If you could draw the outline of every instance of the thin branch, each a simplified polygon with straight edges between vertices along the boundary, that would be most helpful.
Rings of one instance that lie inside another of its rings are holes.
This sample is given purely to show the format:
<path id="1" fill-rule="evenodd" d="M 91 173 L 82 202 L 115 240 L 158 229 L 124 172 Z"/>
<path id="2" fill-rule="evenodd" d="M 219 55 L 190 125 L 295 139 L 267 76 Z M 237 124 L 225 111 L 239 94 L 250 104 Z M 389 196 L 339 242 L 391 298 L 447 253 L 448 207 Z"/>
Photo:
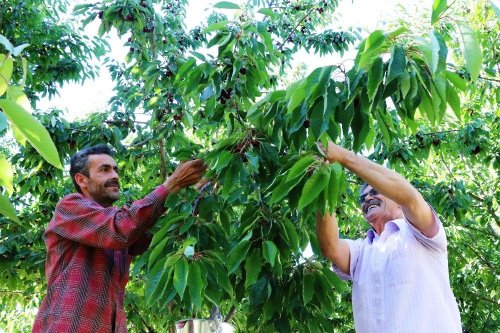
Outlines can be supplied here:
<path id="1" fill-rule="evenodd" d="M 489 268 L 493 271 L 495 270 L 495 266 L 486 259 L 479 253 L 478 253 L 476 249 L 475 249 L 469 244 L 465 242 L 462 244 L 465 244 L 480 260 Z"/>
<path id="2" fill-rule="evenodd" d="M 492 205 L 483 205 L 491 216 L 492 216 L 498 226 L 500 226 L 500 219 L 496 214 L 495 210 L 490 206 Z M 484 202 L 484 198 L 482 198 L 478 196 L 471 192 L 469 192 L 468 195 L 477 200 L 481 202 Z"/>
<path id="3" fill-rule="evenodd" d="M 490 78 L 479 75 L 478 78 L 489 81 L 498 82 L 500 82 L 500 79 L 498 79 Z"/>
<path id="4" fill-rule="evenodd" d="M 236 306 L 232 305 L 229 311 L 224 320 L 224 322 L 229 323 L 229 322 L 232 318 L 235 313 L 236 308 L 234 307 Z"/>
<path id="5" fill-rule="evenodd" d="M 160 157 L 161 169 L 161 179 L 165 180 L 167 176 L 166 167 L 166 158 L 165 147 L 163 138 L 160 138 L 158 142 L 159 146 Z"/>
<path id="6" fill-rule="evenodd" d="M 147 322 L 141 315 L 137 309 L 133 306 L 131 306 L 133 312 L 138 316 L 145 327 L 149 333 L 155 333 L 155 330 L 151 327 L 149 326 Z"/>
<path id="7" fill-rule="evenodd" d="M 312 6 L 310 10 L 304 14 L 304 15 L 297 23 L 293 28 L 288 35 L 277 48 L 277 49 L 281 51 L 285 44 L 292 35 L 296 30 L 301 23 L 311 14 L 314 9 L 315 11 L 315 6 Z"/>
<path id="8" fill-rule="evenodd" d="M 492 304 L 495 304 L 497 307 L 499 304 L 499 302 L 491 299 L 485 298 L 485 297 L 481 295 L 476 293 L 469 290 L 469 293 L 482 300 L 488 302 Z"/>

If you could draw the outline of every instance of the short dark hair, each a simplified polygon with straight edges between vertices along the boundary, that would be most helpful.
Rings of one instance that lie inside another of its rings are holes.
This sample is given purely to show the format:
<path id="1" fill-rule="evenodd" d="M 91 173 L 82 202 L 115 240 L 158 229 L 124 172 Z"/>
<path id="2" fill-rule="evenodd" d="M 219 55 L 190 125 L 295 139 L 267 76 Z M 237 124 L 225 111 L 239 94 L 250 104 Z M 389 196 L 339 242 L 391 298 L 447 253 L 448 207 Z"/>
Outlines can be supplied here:
<path id="1" fill-rule="evenodd" d="M 105 154 L 111 156 L 115 155 L 113 151 L 107 144 L 99 144 L 94 146 L 88 147 L 79 151 L 71 158 L 70 167 L 70 175 L 73 183 L 76 189 L 80 194 L 82 191 L 78 184 L 76 183 L 75 176 L 78 172 L 86 176 L 89 176 L 88 161 L 88 156 L 91 155 Z"/>

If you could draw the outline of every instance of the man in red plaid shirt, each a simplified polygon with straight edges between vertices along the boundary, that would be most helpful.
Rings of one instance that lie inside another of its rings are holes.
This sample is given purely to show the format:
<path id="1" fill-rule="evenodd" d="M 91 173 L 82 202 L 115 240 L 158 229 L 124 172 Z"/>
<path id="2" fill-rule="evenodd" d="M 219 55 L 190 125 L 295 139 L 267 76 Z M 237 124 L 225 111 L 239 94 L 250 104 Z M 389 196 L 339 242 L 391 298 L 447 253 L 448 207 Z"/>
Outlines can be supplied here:
<path id="1" fill-rule="evenodd" d="M 117 208 L 111 205 L 119 198 L 120 190 L 118 169 L 110 148 L 106 145 L 97 145 L 78 152 L 71 160 L 70 174 L 78 192 L 66 196 L 57 204 L 55 213 L 45 233 L 45 241 L 48 250 L 45 269 L 48 282 L 47 294 L 39 309 L 32 332 L 83 333 L 127 332 L 124 304 L 125 288 L 129 275 L 129 267 L 133 256 L 143 253 L 150 245 L 151 235 L 147 231 L 165 211 L 164 204 L 168 195 L 198 182 L 206 169 L 206 165 L 199 159 L 180 164 L 173 173 L 163 183 L 142 199 L 134 202 L 130 207 Z"/>

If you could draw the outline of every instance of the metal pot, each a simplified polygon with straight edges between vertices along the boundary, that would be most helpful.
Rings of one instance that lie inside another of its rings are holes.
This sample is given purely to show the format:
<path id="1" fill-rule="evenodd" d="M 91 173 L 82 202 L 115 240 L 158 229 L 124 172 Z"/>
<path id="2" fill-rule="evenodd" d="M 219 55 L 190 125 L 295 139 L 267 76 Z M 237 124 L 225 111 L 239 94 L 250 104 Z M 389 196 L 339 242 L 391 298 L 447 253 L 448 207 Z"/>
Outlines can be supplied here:
<path id="1" fill-rule="evenodd" d="M 235 333 L 235 328 L 231 325 L 227 323 L 219 321 L 207 319 L 187 319 L 176 322 L 176 333 Z"/>

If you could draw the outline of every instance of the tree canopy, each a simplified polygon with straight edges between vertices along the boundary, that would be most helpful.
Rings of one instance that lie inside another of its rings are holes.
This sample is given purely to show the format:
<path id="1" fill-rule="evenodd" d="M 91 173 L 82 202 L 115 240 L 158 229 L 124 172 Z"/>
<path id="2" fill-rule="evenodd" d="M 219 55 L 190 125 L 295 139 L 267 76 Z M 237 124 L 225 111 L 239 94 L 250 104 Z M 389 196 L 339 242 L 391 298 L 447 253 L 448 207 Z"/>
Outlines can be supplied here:
<path id="1" fill-rule="evenodd" d="M 496 331 L 499 327 L 498 253 L 500 220 L 498 172 L 500 164 L 499 141 L 499 9 L 493 1 L 436 1 L 414 22 L 397 21 L 383 29 L 365 33 L 354 26 L 339 30 L 330 28 L 339 2 L 335 0 L 250 0 L 240 3 L 217 1 L 207 22 L 190 30 L 185 29 L 187 0 L 165 0 L 87 1 L 70 9 L 68 0 L 7 0 L 0 10 L 0 263 L 0 332 L 29 331 L 37 308 L 45 292 L 43 233 L 59 198 L 74 191 L 66 167 L 71 156 L 81 148 L 106 141 L 116 149 L 122 192 L 121 204 L 131 203 L 161 183 L 180 161 L 200 156 L 207 162 L 209 183 L 198 192 L 191 188 L 167 199 L 168 213 L 153 227 L 154 237 L 150 250 L 135 260 L 127 290 L 126 307 L 131 332 L 160 332 L 182 318 L 208 318 L 211 308 L 218 307 L 225 318 L 242 332 L 353 332 L 350 285 L 336 277 L 319 251 L 314 229 L 315 211 L 335 211 L 343 237 L 362 238 L 368 226 L 362 219 L 356 199 L 360 180 L 336 164 L 327 164 L 316 149 L 316 142 L 331 140 L 400 172 L 419 189 L 441 218 L 448 237 L 450 281 L 458 301 L 465 332 Z M 105 61 L 116 87 L 108 109 L 69 123 L 58 109 L 37 110 L 39 97 L 56 95 L 64 83 L 92 78 L 96 73 L 95 58 L 104 58 L 110 51 L 105 36 L 115 29 L 130 49 L 124 62 Z M 323 55 L 344 54 L 355 47 L 353 62 L 330 63 L 290 79 L 293 59 L 302 51 Z M 69 19 L 84 25 L 99 21 L 99 36 L 87 36 Z"/>

